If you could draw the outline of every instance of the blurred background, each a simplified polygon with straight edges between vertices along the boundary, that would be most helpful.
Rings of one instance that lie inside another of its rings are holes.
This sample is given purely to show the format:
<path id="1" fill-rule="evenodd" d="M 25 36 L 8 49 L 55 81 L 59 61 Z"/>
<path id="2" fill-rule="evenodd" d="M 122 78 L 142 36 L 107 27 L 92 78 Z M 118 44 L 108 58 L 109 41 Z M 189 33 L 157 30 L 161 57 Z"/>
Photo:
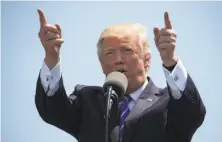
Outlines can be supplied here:
<path id="1" fill-rule="evenodd" d="M 164 11 L 168 11 L 171 19 L 172 25 L 178 36 L 176 52 L 180 58 L 195 82 L 206 106 L 207 112 L 205 120 L 201 127 L 197 130 L 193 138 L 192 142 L 222 142 L 222 111 L 221 107 L 222 97 L 221 89 L 222 71 L 222 40 L 221 36 L 222 30 L 222 2 L 118 2 L 68 2 L 1 2 L 1 69 L 1 136 L 2 142 L 75 142 L 75 139 L 68 134 L 44 122 L 40 117 L 36 109 L 34 101 L 36 82 L 44 57 L 44 50 L 38 38 L 38 33 L 40 26 L 37 8 L 41 8 L 44 12 L 47 19 L 50 24 L 60 24 L 65 42 L 62 46 L 61 55 L 62 60 L 61 63 L 65 86 L 68 94 L 72 92 L 76 84 L 95 85 L 102 85 L 105 79 L 98 60 L 96 50 L 96 43 L 100 33 L 104 28 L 112 24 L 124 22 L 138 22 L 148 26 L 149 40 L 152 51 L 152 63 L 149 75 L 160 88 L 166 85 L 159 54 L 154 44 L 154 40 L 153 30 L 154 26 L 164 27 Z"/>

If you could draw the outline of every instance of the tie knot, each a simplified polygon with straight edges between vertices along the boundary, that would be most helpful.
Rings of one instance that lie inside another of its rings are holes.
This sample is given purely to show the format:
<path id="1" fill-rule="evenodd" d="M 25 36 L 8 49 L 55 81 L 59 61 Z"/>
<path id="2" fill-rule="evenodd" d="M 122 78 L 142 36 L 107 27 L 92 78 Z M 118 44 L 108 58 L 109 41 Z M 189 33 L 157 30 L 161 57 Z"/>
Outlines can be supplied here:
<path id="1" fill-rule="evenodd" d="M 129 95 L 125 95 L 123 101 L 124 102 L 128 104 L 129 103 L 133 100 L 131 96 Z"/>

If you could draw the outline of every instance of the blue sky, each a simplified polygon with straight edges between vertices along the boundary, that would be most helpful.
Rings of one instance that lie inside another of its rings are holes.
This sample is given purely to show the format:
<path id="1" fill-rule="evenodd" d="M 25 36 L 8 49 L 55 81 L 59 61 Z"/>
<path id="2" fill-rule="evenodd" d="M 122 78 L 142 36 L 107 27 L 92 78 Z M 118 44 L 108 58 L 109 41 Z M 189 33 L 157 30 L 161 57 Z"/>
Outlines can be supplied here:
<path id="1" fill-rule="evenodd" d="M 37 8 L 42 8 L 49 23 L 52 24 L 60 24 L 65 42 L 62 47 L 61 53 L 62 61 L 61 63 L 65 86 L 68 94 L 72 92 L 75 84 L 98 85 L 102 85 L 105 79 L 98 61 L 96 51 L 96 42 L 101 31 L 106 27 L 114 23 L 129 22 L 140 22 L 148 27 L 149 36 L 152 52 L 152 64 L 149 74 L 157 85 L 161 87 L 165 87 L 165 81 L 160 58 L 153 41 L 153 26 L 164 27 L 163 17 L 164 11 L 168 11 L 174 28 L 178 36 L 176 52 L 186 67 L 196 84 L 206 106 L 207 112 L 206 118 L 203 124 L 194 135 L 192 142 L 221 142 L 222 138 L 222 111 L 221 107 L 222 93 L 221 93 L 222 67 L 221 63 L 222 59 L 222 42 L 221 38 L 222 28 L 222 21 L 221 17 L 222 9 L 222 2 L 2 2 L 1 14 L 2 18 L 1 37 L 2 46 L 1 51 L 2 60 L 1 95 L 1 104 L 2 124 L 1 136 L 2 142 L 75 142 L 74 138 L 62 131 L 42 121 L 37 112 L 34 101 L 36 82 L 44 57 L 44 50 L 38 38 L 39 22 L 39 18 L 37 12 Z"/>

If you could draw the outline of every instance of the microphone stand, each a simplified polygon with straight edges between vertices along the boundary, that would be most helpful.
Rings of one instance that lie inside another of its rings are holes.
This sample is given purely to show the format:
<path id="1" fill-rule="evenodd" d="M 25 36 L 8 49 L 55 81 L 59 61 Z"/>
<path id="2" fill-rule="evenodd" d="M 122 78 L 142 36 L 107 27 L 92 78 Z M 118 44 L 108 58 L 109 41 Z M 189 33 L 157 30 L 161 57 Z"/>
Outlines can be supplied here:
<path id="1" fill-rule="evenodd" d="M 108 86 L 107 88 L 107 92 L 105 94 L 106 98 L 105 96 L 106 100 L 106 107 L 105 122 L 105 142 L 109 142 L 109 136 L 108 132 L 109 128 L 109 123 L 110 111 L 112 107 L 113 101 L 113 100 L 117 101 L 118 100 L 118 96 L 113 89 L 113 88 L 112 86 Z"/>

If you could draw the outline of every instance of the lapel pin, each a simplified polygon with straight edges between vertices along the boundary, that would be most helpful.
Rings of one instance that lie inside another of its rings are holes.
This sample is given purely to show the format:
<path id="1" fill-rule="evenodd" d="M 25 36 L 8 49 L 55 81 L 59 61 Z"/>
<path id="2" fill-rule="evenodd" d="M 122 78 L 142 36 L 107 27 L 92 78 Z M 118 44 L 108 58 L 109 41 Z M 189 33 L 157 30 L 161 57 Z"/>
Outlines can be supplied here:
<path id="1" fill-rule="evenodd" d="M 150 98 L 147 99 L 150 103 L 153 99 Z"/>

